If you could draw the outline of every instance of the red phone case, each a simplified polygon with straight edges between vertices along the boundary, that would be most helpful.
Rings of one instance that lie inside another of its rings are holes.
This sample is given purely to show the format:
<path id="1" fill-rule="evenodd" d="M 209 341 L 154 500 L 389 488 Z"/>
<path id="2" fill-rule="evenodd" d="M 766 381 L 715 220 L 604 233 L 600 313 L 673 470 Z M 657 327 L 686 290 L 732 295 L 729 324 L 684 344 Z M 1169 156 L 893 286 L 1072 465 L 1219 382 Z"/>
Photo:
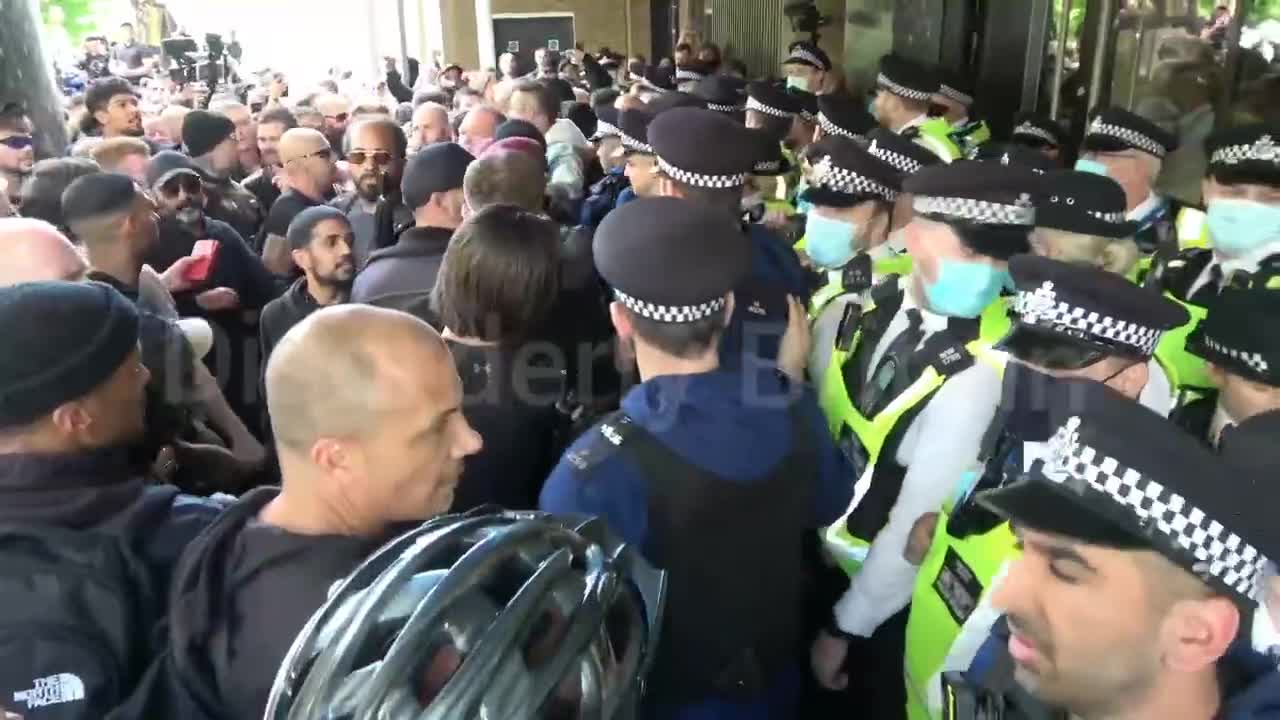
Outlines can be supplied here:
<path id="1" fill-rule="evenodd" d="M 206 282 L 210 275 L 221 244 L 216 240 L 207 239 L 197 241 L 194 245 L 191 255 L 197 261 L 188 266 L 184 274 L 187 280 L 194 283 Z"/>

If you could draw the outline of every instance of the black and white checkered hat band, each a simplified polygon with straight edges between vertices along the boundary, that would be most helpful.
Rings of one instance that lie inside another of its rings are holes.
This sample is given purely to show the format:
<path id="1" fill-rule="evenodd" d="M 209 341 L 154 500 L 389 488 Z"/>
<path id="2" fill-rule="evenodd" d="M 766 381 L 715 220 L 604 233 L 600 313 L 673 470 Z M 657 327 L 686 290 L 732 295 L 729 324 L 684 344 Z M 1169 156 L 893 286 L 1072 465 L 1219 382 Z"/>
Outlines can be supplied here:
<path id="1" fill-rule="evenodd" d="M 676 82 L 694 81 L 702 80 L 705 76 L 703 74 L 690 70 L 682 70 L 678 69 L 675 74 L 675 78 Z"/>
<path id="2" fill-rule="evenodd" d="M 1050 132 L 1042 128 L 1028 122 L 1024 122 L 1014 129 L 1012 137 L 1024 136 L 1028 136 L 1036 138 L 1055 146 L 1059 143 L 1058 139 Z"/>
<path id="3" fill-rule="evenodd" d="M 732 188 L 744 185 L 749 173 L 741 173 L 729 175 L 712 175 L 682 170 L 669 163 L 658 155 L 658 167 L 664 174 L 677 181 L 693 187 L 714 188 Z"/>
<path id="4" fill-rule="evenodd" d="M 815 184 L 838 193 L 861 196 L 872 195 L 882 198 L 891 203 L 897 199 L 898 192 L 884 185 L 857 173 L 834 165 L 828 155 L 814 166 L 813 175 Z"/>
<path id="5" fill-rule="evenodd" d="M 817 119 L 820 127 L 829 135 L 837 135 L 856 140 L 862 140 L 863 137 L 855 133 L 849 131 L 837 125 L 828 118 L 823 113 L 819 112 Z"/>
<path id="6" fill-rule="evenodd" d="M 982 224 L 1012 225 L 1031 226 L 1035 224 L 1035 207 L 1020 205 L 997 203 L 966 198 L 923 196 L 914 197 L 913 208 L 916 212 L 923 214 L 941 215 L 956 219 Z"/>
<path id="7" fill-rule="evenodd" d="M 714 111 L 729 114 L 745 111 L 746 107 L 745 105 L 730 105 L 714 103 L 707 103 L 707 108 Z"/>
<path id="8" fill-rule="evenodd" d="M 1072 305 L 1058 299 L 1052 281 L 1047 281 L 1034 291 L 1019 291 L 1013 306 L 1022 324 L 1087 336 L 1112 344 L 1120 344 L 1133 348 L 1144 356 L 1151 356 L 1162 335 L 1160 330 L 1109 317 L 1082 307 Z"/>
<path id="9" fill-rule="evenodd" d="M 973 97 L 961 91 L 943 84 L 940 87 L 939 93 L 944 96 L 964 105 L 968 106 L 972 105 L 974 101 Z"/>
<path id="10" fill-rule="evenodd" d="M 877 78 L 877 86 L 901 97 L 912 100 L 927 101 L 931 99 L 932 95 L 931 93 L 908 88 L 897 83 L 892 80 L 884 73 L 880 73 Z"/>
<path id="11" fill-rule="evenodd" d="M 1141 150 L 1162 159 L 1166 154 L 1165 147 L 1152 138 L 1138 131 L 1125 127 L 1103 122 L 1100 118 L 1094 120 L 1088 130 L 1088 136 L 1103 136 L 1118 140 L 1131 147 Z"/>
<path id="12" fill-rule="evenodd" d="M 872 155 L 900 171 L 909 174 L 917 173 L 923 166 L 921 163 L 908 156 L 897 153 L 880 146 L 877 142 L 873 141 L 868 147 L 868 152 Z"/>
<path id="13" fill-rule="evenodd" d="M 654 150 L 651 145 L 639 141 L 631 137 L 624 132 L 620 131 L 619 136 L 622 144 L 626 149 L 647 154 L 654 154 Z"/>
<path id="14" fill-rule="evenodd" d="M 1050 442 L 1051 456 L 1045 465 L 1044 474 L 1051 482 L 1062 484 L 1070 480 L 1085 481 L 1093 491 L 1103 495 L 1135 516 L 1137 524 L 1147 532 L 1160 534 L 1196 559 L 1194 573 L 1204 578 L 1213 577 L 1248 600 L 1256 600 L 1261 588 L 1259 582 L 1269 561 L 1259 550 L 1182 496 L 1096 449 L 1078 442 L 1079 417 L 1072 417 Z"/>
<path id="15" fill-rule="evenodd" d="M 746 104 L 746 110 L 753 110 L 777 117 L 788 119 L 794 117 L 795 113 L 790 112 L 770 106 L 761 102 L 753 97 L 749 97 Z"/>
<path id="16" fill-rule="evenodd" d="M 1244 364 L 1256 373 L 1264 376 L 1269 375 L 1270 369 L 1268 361 L 1259 353 L 1249 353 L 1225 346 L 1206 335 L 1203 339 L 1205 346 L 1217 354 L 1233 359 Z"/>
<path id="17" fill-rule="evenodd" d="M 819 69 L 825 68 L 825 64 L 814 54 L 803 48 L 796 48 L 791 51 L 788 62 L 794 61 L 803 62 Z"/>
<path id="18" fill-rule="evenodd" d="M 667 306 L 648 302 L 635 298 L 620 291 L 614 290 L 615 298 L 630 310 L 640 316 L 654 321 L 668 323 L 685 323 L 692 322 L 706 318 L 721 310 L 725 307 L 725 299 L 721 297 L 697 305 L 683 306 Z"/>
<path id="19" fill-rule="evenodd" d="M 591 139 L 598 140 L 607 137 L 621 137 L 622 133 L 620 129 L 612 124 L 598 119 L 596 130 Z"/>
<path id="20" fill-rule="evenodd" d="M 1280 167 L 1280 146 L 1274 142 L 1271 136 L 1267 135 L 1260 138 L 1257 142 L 1246 145 L 1236 145 L 1221 147 L 1214 152 L 1210 160 L 1211 164 L 1222 164 L 1233 165 L 1243 162 L 1269 162 Z"/>
<path id="21" fill-rule="evenodd" d="M 1088 215 L 1103 222 L 1114 224 L 1121 224 L 1127 222 L 1127 215 L 1123 212 L 1115 212 L 1085 211 Z"/>

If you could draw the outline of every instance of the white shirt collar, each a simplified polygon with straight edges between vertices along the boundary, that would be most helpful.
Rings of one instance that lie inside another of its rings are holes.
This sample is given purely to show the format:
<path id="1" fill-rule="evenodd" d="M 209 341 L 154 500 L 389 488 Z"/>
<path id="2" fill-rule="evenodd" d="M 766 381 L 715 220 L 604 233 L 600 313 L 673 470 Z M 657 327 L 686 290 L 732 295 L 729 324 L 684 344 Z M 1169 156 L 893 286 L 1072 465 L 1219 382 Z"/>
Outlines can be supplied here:
<path id="1" fill-rule="evenodd" d="M 1126 219 L 1131 220 L 1143 220 L 1163 202 L 1162 198 L 1154 193 L 1149 193 L 1146 199 L 1131 211 L 1127 213 Z"/>
<path id="2" fill-rule="evenodd" d="M 929 118 L 927 114 L 921 114 L 906 123 L 896 131 L 896 134 L 901 134 L 910 128 L 919 127 L 926 123 Z"/>
<path id="3" fill-rule="evenodd" d="M 904 297 L 900 312 L 904 312 L 910 309 L 918 309 L 923 319 L 922 328 L 929 334 L 945 330 L 948 326 L 948 317 L 936 313 L 929 309 L 918 304 L 911 289 L 913 282 L 909 276 L 899 280 L 899 284 L 904 293 Z"/>

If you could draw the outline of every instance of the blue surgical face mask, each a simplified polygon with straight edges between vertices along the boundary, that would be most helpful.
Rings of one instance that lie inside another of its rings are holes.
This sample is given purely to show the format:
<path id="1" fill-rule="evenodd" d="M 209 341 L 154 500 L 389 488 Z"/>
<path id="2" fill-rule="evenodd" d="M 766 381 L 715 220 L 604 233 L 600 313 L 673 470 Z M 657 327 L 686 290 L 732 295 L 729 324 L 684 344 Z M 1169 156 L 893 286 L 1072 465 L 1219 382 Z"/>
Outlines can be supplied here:
<path id="1" fill-rule="evenodd" d="M 926 299 L 932 312 L 951 317 L 976 318 L 998 297 L 1008 275 L 1006 271 L 984 262 L 949 260 L 940 260 L 937 280 L 925 287 Z"/>
<path id="2" fill-rule="evenodd" d="M 810 81 L 808 77 L 800 76 L 788 76 L 786 83 L 787 87 L 805 92 L 809 92 Z"/>
<path id="3" fill-rule="evenodd" d="M 813 214 L 814 207 L 813 203 L 802 199 L 797 200 L 796 206 L 797 212 L 808 216 Z"/>
<path id="4" fill-rule="evenodd" d="M 1207 214 L 1208 229 L 1214 247 L 1229 256 L 1239 256 L 1270 245 L 1280 245 L 1280 206 L 1266 204 L 1244 199 L 1217 199 L 1209 203 Z"/>
<path id="5" fill-rule="evenodd" d="M 855 255 L 854 244 L 857 228 L 853 223 L 825 217 L 814 213 L 807 214 L 805 242 L 806 252 L 815 264 L 827 269 L 834 269 L 844 266 Z"/>
<path id="6" fill-rule="evenodd" d="M 1097 161 L 1085 158 L 1079 158 L 1076 163 L 1074 169 L 1078 171 L 1108 177 L 1108 169 L 1106 165 Z"/>

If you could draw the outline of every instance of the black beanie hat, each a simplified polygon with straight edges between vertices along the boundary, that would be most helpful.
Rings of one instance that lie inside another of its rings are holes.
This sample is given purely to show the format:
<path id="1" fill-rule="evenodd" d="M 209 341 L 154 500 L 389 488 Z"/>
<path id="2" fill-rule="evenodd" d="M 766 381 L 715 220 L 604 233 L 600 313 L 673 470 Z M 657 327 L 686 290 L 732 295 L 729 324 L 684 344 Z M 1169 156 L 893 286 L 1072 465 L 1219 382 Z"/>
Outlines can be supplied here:
<path id="1" fill-rule="evenodd" d="M 424 148 L 409 158 L 404 170 L 401 186 L 402 198 L 405 206 L 414 211 L 426 204 L 434 193 L 445 192 L 462 188 L 467 167 L 476 159 L 467 150 L 455 143 L 437 143 Z"/>
<path id="2" fill-rule="evenodd" d="M 193 110 L 184 117 L 182 128 L 182 141 L 188 154 L 193 158 L 203 156 L 236 132 L 235 124 L 225 114 L 201 110 Z"/>
<path id="3" fill-rule="evenodd" d="M 499 125 L 496 129 L 494 138 L 495 142 L 512 137 L 523 137 L 535 140 L 545 148 L 547 144 L 545 138 L 537 127 L 527 121 L 516 119 L 508 119 Z"/>
<path id="4" fill-rule="evenodd" d="M 325 205 L 319 205 L 302 210 L 289 224 L 285 235 L 291 250 L 298 250 L 308 247 L 312 239 L 311 235 L 316 225 L 325 220 L 340 220 L 350 226 L 350 221 L 346 215 L 336 207 Z"/>
<path id="5" fill-rule="evenodd" d="M 84 396 L 106 382 L 138 346 L 139 319 L 133 304 L 116 290 L 102 283 L 36 282 L 0 288 L 0 336 L 6 339 L 0 351 L 0 428 L 21 426 L 33 422 L 62 404 Z"/>

